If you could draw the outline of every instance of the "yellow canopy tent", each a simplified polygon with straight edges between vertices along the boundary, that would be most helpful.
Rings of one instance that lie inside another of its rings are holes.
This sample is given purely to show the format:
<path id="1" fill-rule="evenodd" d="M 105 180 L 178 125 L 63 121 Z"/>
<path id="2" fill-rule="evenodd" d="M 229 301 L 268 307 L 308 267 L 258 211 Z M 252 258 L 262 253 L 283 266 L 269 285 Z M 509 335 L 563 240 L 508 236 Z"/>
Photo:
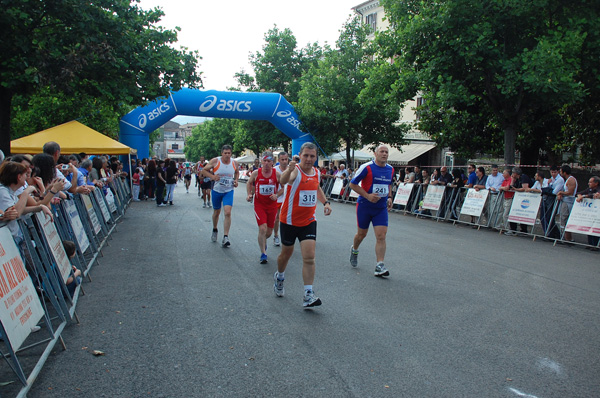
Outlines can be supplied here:
<path id="1" fill-rule="evenodd" d="M 18 154 L 34 154 L 41 153 L 44 144 L 51 141 L 57 142 L 61 148 L 61 153 L 67 154 L 84 152 L 88 154 L 98 155 L 102 154 L 115 155 L 127 155 L 136 154 L 137 150 L 129 147 L 76 121 L 72 121 L 67 123 L 24 137 L 11 141 L 11 153 Z"/>

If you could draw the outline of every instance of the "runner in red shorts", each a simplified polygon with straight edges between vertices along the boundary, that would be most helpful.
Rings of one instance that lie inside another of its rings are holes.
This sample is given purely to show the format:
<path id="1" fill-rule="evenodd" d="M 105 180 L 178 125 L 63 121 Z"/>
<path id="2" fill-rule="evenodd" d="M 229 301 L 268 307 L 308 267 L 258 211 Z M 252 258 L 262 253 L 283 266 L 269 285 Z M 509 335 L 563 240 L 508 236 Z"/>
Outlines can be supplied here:
<path id="1" fill-rule="evenodd" d="M 254 207 L 257 223 L 259 227 L 258 240 L 258 244 L 261 251 L 260 261 L 261 265 L 267 263 L 266 244 L 267 240 L 272 234 L 278 209 L 277 202 L 277 193 L 279 189 L 279 183 L 280 175 L 273 167 L 273 154 L 269 151 L 265 151 L 261 157 L 262 167 L 252 173 L 247 182 L 247 201 L 251 203 L 254 199 Z"/>

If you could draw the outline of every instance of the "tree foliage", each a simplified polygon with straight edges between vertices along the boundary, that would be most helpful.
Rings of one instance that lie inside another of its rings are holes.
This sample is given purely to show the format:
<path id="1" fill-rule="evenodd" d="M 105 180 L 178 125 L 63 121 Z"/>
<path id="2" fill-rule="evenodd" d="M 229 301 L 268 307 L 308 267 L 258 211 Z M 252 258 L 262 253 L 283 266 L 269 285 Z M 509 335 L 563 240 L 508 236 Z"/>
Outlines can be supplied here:
<path id="1" fill-rule="evenodd" d="M 469 0 L 455 0 L 431 1 L 411 0 L 405 1 L 381 0 L 392 27 L 377 39 L 381 47 L 380 56 L 394 59 L 387 72 L 396 77 L 388 93 L 402 101 L 407 95 L 406 88 L 416 94 L 417 89 L 422 89 L 428 102 L 422 111 L 424 128 L 442 141 L 469 153 L 472 149 L 463 145 L 481 132 L 486 141 L 497 142 L 499 131 L 504 142 L 504 158 L 507 163 L 514 163 L 515 148 L 525 151 L 531 143 L 541 141 L 537 136 L 533 139 L 524 136 L 544 132 L 533 116 L 543 119 L 559 110 L 566 104 L 577 104 L 589 94 L 581 73 L 584 54 L 596 53 L 597 45 L 589 45 L 589 28 L 592 23 L 598 25 L 597 6 L 591 0 L 575 3 L 552 0 L 537 0 L 526 2 L 495 0 L 480 2 Z"/>
<path id="2" fill-rule="evenodd" d="M 338 49 L 325 51 L 321 60 L 305 74 L 301 82 L 301 90 L 299 95 L 298 108 L 302 120 L 327 153 L 338 151 L 342 144 L 346 147 L 347 156 L 349 160 L 351 149 L 358 149 L 365 145 L 384 142 L 400 146 L 403 142 L 403 131 L 407 128 L 396 123 L 399 117 L 400 108 L 397 102 L 388 100 L 384 95 L 368 96 L 361 96 L 361 92 L 366 88 L 370 70 L 379 66 L 382 61 L 374 59 L 368 38 L 369 28 L 362 25 L 358 18 L 352 18 L 345 24 L 336 43 Z"/>
<path id="3" fill-rule="evenodd" d="M 253 68 L 254 76 L 244 72 L 237 73 L 236 77 L 240 90 L 270 92 L 282 94 L 290 103 L 295 104 L 297 100 L 300 87 L 300 80 L 303 75 L 311 66 L 316 65 L 317 61 L 322 55 L 323 50 L 317 43 L 307 44 L 304 48 L 298 49 L 297 41 L 291 30 L 286 28 L 281 31 L 276 25 L 263 36 L 265 43 L 261 50 L 250 56 L 250 62 Z M 247 147 L 258 153 L 267 148 L 282 146 L 287 149 L 290 143 L 290 139 L 269 123 L 261 121 L 245 121 L 236 142 L 240 145 L 246 143 Z"/>
<path id="4" fill-rule="evenodd" d="M 3 11 L 0 15 L 0 24 L 4 29 L 0 49 L 3 59 L 0 68 L 0 147 L 7 152 L 11 138 L 10 119 L 12 101 L 15 95 L 21 96 L 15 114 L 22 111 L 30 94 L 47 95 L 56 100 L 72 98 L 75 104 L 80 100 L 85 104 L 94 101 L 102 108 L 112 109 L 113 113 L 120 113 L 122 106 L 135 106 L 167 94 L 170 88 L 176 90 L 186 84 L 195 88 L 200 82 L 200 76 L 196 69 L 199 59 L 197 53 L 171 47 L 177 41 L 177 31 L 164 29 L 156 26 L 163 14 L 160 9 L 144 10 L 128 0 L 104 0 L 89 2 L 74 0 L 20 1 L 2 0 Z M 65 112 L 65 122 L 82 115 L 74 105 L 72 114 Z"/>
<path id="5" fill-rule="evenodd" d="M 197 126 L 192 131 L 192 135 L 186 140 L 186 144 L 184 150 L 187 159 L 194 162 L 199 160 L 201 155 L 208 159 L 221 155 L 222 145 L 233 145 L 233 152 L 236 156 L 244 149 L 234 145 L 234 141 L 239 134 L 241 120 L 233 119 L 213 119 L 208 120 Z"/>

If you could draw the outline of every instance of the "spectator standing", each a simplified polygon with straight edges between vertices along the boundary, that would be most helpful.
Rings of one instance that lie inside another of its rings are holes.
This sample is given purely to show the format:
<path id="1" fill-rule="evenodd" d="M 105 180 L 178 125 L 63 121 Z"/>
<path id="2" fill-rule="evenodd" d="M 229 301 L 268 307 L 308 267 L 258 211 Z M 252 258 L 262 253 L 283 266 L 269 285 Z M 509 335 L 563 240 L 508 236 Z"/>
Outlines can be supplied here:
<path id="1" fill-rule="evenodd" d="M 588 188 L 582 191 L 577 193 L 576 201 L 581 202 L 585 198 L 592 199 L 596 196 L 600 194 L 600 177 L 596 176 L 592 176 L 588 182 Z M 597 251 L 600 237 L 589 235 L 587 235 L 588 243 L 591 246 L 596 246 L 589 249 Z"/>
<path id="2" fill-rule="evenodd" d="M 165 207 L 166 205 L 164 198 L 164 193 L 166 184 L 165 161 L 160 159 L 158 162 L 158 166 L 156 170 L 156 195 L 155 193 L 157 205 L 159 207 Z"/>
<path id="3" fill-rule="evenodd" d="M 557 200 L 561 202 L 559 214 L 560 224 L 564 230 L 573 205 L 575 200 L 575 196 L 578 188 L 578 184 L 575 178 L 571 174 L 571 167 L 567 165 L 563 165 L 561 168 L 561 176 L 565 181 L 563 190 L 557 193 Z M 564 231 L 563 240 L 569 242 L 573 242 L 572 233 Z"/>
<path id="4" fill-rule="evenodd" d="M 508 217 L 509 217 L 510 210 L 514 196 L 514 191 L 511 191 L 511 187 L 513 184 L 512 170 L 508 168 L 503 171 L 503 176 L 504 180 L 499 189 L 504 195 L 503 200 L 503 228 L 507 230 L 504 234 L 510 236 L 515 235 L 514 231 L 509 229 Z"/>
<path id="5" fill-rule="evenodd" d="M 169 164 L 166 170 L 166 185 L 167 189 L 166 196 L 166 201 L 169 205 L 173 205 L 173 199 L 174 191 L 176 184 L 178 180 L 178 173 L 177 164 L 174 160 L 170 160 Z"/>
<path id="6" fill-rule="evenodd" d="M 156 200 L 156 183 L 157 165 L 155 160 L 153 159 L 148 161 L 147 167 L 146 174 L 148 178 L 146 182 L 147 188 L 147 196 L 152 200 Z"/>
<path id="7" fill-rule="evenodd" d="M 523 173 L 520 167 L 514 167 L 512 174 L 512 182 L 511 189 L 516 192 L 527 192 L 529 188 L 533 185 L 533 183 L 530 177 Z M 519 228 L 522 233 L 528 233 L 527 226 L 528 225 L 519 223 Z M 517 223 L 511 223 L 511 228 L 514 232 L 517 227 Z"/>
<path id="8" fill-rule="evenodd" d="M 140 172 L 140 167 L 136 167 L 132 177 L 133 191 L 133 198 L 132 200 L 136 202 L 141 200 L 139 199 L 140 193 L 140 175 L 139 170 Z"/>
<path id="9" fill-rule="evenodd" d="M 473 164 L 469 164 L 467 168 L 468 173 L 468 177 L 467 182 L 465 186 L 468 188 L 473 188 L 475 184 L 477 179 L 476 170 L 476 166 Z"/>
<path id="10" fill-rule="evenodd" d="M 487 176 L 486 181 L 485 188 L 492 192 L 497 192 L 502 185 L 504 179 L 503 174 L 499 173 L 498 166 L 492 163 L 491 170 L 492 168 L 491 174 Z"/>

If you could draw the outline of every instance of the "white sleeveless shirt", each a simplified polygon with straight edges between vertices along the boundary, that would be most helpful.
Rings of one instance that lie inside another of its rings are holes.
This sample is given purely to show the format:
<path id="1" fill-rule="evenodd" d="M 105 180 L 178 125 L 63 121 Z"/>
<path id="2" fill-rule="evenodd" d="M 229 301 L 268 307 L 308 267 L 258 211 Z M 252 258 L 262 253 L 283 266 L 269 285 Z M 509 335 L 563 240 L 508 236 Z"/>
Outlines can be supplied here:
<path id="1" fill-rule="evenodd" d="M 234 189 L 233 185 L 235 172 L 237 167 L 234 160 L 230 158 L 230 163 L 226 164 L 222 162 L 221 157 L 217 157 L 217 164 L 213 170 L 213 174 L 220 176 L 220 179 L 214 183 L 213 190 L 219 193 L 226 193 Z"/>

